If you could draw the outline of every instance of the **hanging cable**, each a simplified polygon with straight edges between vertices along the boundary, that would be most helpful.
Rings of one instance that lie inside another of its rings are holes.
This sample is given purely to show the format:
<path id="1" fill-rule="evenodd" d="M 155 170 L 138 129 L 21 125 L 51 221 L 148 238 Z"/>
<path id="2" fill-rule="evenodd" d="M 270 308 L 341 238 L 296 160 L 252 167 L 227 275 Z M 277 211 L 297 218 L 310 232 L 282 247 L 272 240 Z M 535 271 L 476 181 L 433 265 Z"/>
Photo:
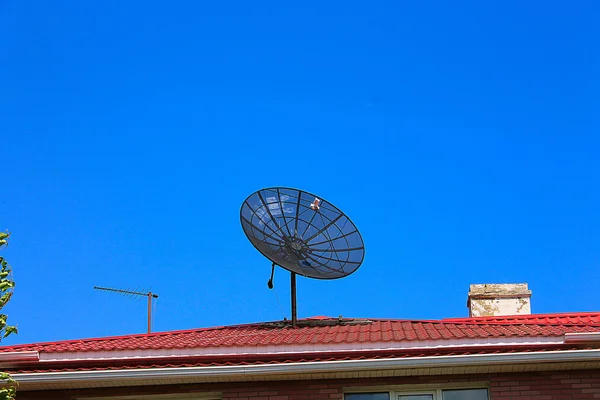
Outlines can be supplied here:
<path id="1" fill-rule="evenodd" d="M 274 283 L 273 283 L 276 264 L 272 262 L 272 268 L 270 278 L 267 283 L 268 289 L 272 289 L 279 307 L 284 319 L 285 319 L 285 313 L 282 306 L 276 291 L 274 288 Z"/>
<path id="2" fill-rule="evenodd" d="M 285 320 L 285 311 L 284 311 L 278 296 L 275 288 L 273 291 L 273 292 L 275 296 L 276 300 L 278 304 L 282 315 Z"/>

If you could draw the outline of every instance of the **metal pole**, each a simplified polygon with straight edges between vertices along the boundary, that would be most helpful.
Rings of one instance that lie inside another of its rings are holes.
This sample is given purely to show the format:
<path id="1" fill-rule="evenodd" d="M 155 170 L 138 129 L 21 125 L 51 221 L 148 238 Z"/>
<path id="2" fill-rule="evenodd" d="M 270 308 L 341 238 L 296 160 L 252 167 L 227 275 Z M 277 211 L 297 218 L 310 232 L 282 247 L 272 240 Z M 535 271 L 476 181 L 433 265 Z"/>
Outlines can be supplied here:
<path id="1" fill-rule="evenodd" d="M 153 295 L 151 291 L 147 294 L 148 300 L 148 333 L 151 333 L 151 304 Z"/>
<path id="2" fill-rule="evenodd" d="M 295 272 L 291 272 L 291 305 L 292 311 L 291 309 L 292 317 L 292 327 L 295 328 L 297 327 L 297 318 L 296 297 L 296 274 Z"/>

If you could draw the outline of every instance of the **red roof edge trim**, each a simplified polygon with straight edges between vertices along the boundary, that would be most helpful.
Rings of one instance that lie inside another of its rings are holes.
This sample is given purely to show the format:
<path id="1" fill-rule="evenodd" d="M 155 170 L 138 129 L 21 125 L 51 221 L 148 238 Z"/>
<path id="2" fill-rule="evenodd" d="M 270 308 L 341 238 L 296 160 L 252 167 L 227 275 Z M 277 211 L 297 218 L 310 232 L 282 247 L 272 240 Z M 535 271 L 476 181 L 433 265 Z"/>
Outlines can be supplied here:
<path id="1" fill-rule="evenodd" d="M 127 358 L 97 360 L 99 359 L 59 360 L 48 361 L 19 365 L 12 368 L 26 369 L 49 370 L 71 368 L 85 369 L 92 368 L 106 369 L 115 368 L 132 368 L 149 365 L 156 367 L 178 364 L 228 365 L 270 364 L 283 363 L 328 361 L 345 360 L 362 360 L 388 358 L 404 358 L 461 355 L 503 354 L 520 353 L 529 353 L 553 351 L 568 351 L 586 349 L 579 346 L 559 344 L 549 345 L 532 345 L 521 348 L 516 348 L 512 346 L 496 346 L 472 348 L 422 349 L 386 351 L 376 351 L 370 350 L 358 352 L 341 352 L 332 354 L 319 352 L 299 354 L 295 353 L 286 353 L 264 354 L 259 356 L 248 354 L 217 356 L 169 357 Z"/>
<path id="2" fill-rule="evenodd" d="M 17 351 L 15 352 L 10 352 L 0 353 L 0 366 L 6 367 L 4 366 L 20 363 L 24 363 L 39 362 L 40 359 L 38 351 Z"/>
<path id="3" fill-rule="evenodd" d="M 576 333 L 565 333 L 564 338 L 565 336 L 565 343 L 596 343 L 600 342 L 600 332 L 580 332 Z"/>

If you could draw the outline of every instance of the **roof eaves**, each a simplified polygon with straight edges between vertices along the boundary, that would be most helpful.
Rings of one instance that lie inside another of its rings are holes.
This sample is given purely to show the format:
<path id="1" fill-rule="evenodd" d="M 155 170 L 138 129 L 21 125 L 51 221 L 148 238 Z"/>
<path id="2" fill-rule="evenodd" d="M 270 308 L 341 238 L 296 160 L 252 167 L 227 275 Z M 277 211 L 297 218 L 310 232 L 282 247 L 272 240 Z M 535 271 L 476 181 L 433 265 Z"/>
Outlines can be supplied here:
<path id="1" fill-rule="evenodd" d="M 583 363 L 600 365 L 600 349 L 591 350 L 563 350 L 543 352 L 528 352 L 412 357 L 377 359 L 282 363 L 204 367 L 149 368 L 122 369 L 83 371 L 16 373 L 12 375 L 21 384 L 47 384 L 76 385 L 93 382 L 119 382 L 131 380 L 188 379 L 192 378 L 210 381 L 217 381 L 226 378 L 230 380 L 234 379 L 251 380 L 263 378 L 272 379 L 276 376 L 295 376 L 318 373 L 331 374 L 372 371 L 443 368 L 450 371 L 457 367 L 475 367 L 492 370 L 494 366 L 532 365 L 537 370 L 542 365 L 556 365 L 560 363 Z"/>

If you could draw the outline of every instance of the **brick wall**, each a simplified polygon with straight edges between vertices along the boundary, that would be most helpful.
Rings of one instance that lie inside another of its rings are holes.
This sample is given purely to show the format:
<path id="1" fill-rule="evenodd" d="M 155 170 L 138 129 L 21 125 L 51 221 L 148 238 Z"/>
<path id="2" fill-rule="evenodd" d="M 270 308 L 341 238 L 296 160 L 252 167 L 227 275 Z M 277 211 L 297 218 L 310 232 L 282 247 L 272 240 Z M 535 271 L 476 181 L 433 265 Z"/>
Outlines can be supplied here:
<path id="1" fill-rule="evenodd" d="M 489 382 L 490 400 L 555 400 L 578 399 L 600 399 L 600 370 L 584 370 L 557 373 L 551 372 L 512 374 L 404 377 L 392 378 L 339 380 L 289 381 L 219 384 L 201 384 L 116 388 L 88 389 L 61 391 L 43 391 L 19 392 L 17 400 L 60 399 L 69 400 L 86 396 L 114 396 L 163 394 L 167 393 L 222 392 L 224 400 L 343 400 L 343 389 L 354 386 L 436 384 L 463 382 Z"/>
<path id="2" fill-rule="evenodd" d="M 298 400 L 313 399 L 317 400 L 334 399 L 343 399 L 342 387 L 339 382 L 323 382 L 316 381 L 312 382 L 279 382 L 275 385 L 264 385 L 242 388 L 244 389 L 233 388 L 223 391 L 223 400 Z"/>
<path id="3" fill-rule="evenodd" d="M 579 399 L 600 399 L 600 371 L 596 370 L 590 370 L 588 371 L 579 371 L 559 373 L 543 373 L 523 375 L 499 375 L 491 377 L 490 382 L 490 396 L 492 400 L 556 400 Z"/>

